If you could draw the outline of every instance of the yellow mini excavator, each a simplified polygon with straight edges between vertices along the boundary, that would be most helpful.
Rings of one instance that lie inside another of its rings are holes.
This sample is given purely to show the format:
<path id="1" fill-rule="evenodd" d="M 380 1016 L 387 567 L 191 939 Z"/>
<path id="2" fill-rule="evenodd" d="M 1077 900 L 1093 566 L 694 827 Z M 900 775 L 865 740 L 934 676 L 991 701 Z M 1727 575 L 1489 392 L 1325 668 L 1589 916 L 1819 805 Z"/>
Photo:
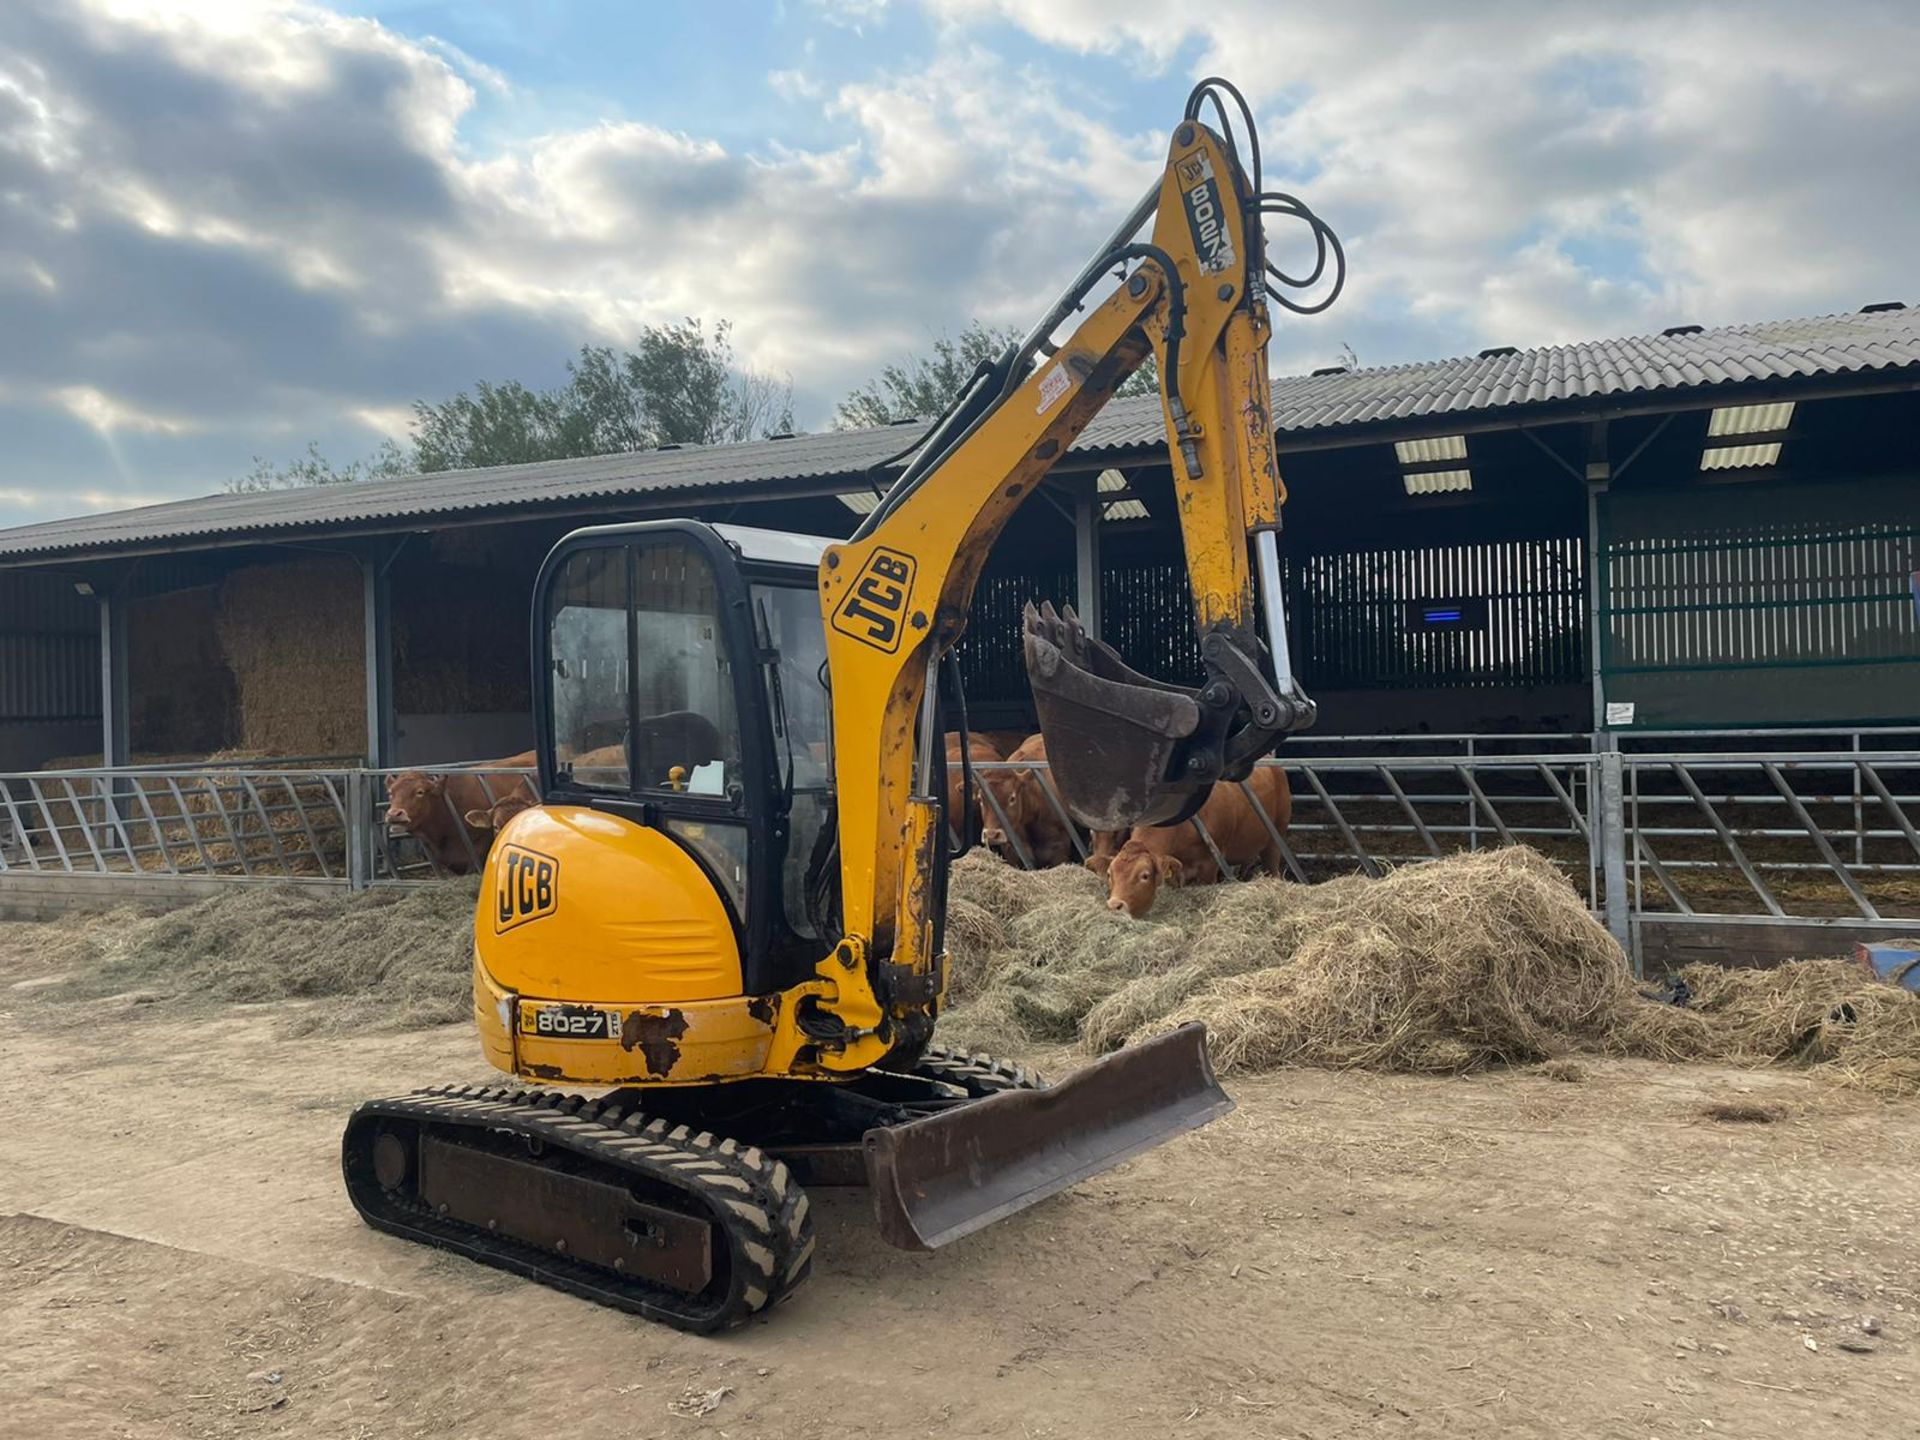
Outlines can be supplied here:
<path id="1" fill-rule="evenodd" d="M 1337 239 L 1297 198 L 1263 192 L 1250 112 L 1230 84 L 1207 80 L 1191 96 L 1160 179 L 1026 339 L 977 371 L 852 538 L 842 543 L 675 519 L 580 530 L 558 543 L 538 576 L 530 620 L 541 803 L 506 822 L 488 856 L 475 923 L 474 1011 L 487 1060 L 516 1079 L 565 1088 L 443 1087 L 361 1105 L 342 1139 L 346 1190 L 367 1223 L 679 1328 L 725 1330 L 778 1303 L 807 1276 L 814 1248 L 804 1185 L 870 1185 L 881 1236 L 915 1250 L 949 1243 L 1227 1111 L 1197 1026 L 1117 1052 L 1048 1088 L 1015 1066 L 932 1044 L 945 989 L 946 727 L 970 596 L 996 535 L 1122 382 L 1155 357 L 1205 678 L 1191 691 L 1136 675 L 1067 608 L 1026 610 L 1025 655 L 1057 786 L 1080 821 L 1097 829 L 1178 821 L 1314 715 L 1288 663 L 1275 537 L 1281 500 L 1265 357 L 1270 300 L 1303 314 L 1331 302 L 1345 267 Z M 1319 262 L 1293 277 L 1267 262 L 1265 219 L 1304 222 Z"/>

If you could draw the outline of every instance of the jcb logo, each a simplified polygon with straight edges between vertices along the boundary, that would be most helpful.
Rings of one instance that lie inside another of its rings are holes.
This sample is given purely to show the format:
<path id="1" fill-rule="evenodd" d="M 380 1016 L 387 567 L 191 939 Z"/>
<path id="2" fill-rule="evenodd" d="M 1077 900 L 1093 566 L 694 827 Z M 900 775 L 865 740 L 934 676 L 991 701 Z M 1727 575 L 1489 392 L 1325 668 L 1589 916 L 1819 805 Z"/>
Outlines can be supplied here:
<path id="1" fill-rule="evenodd" d="M 522 924 L 554 913 L 557 908 L 557 885 L 559 862 L 552 857 L 515 845 L 508 845 L 501 851 L 496 870 L 495 933 L 503 933 Z"/>
<path id="2" fill-rule="evenodd" d="M 846 597 L 837 608 L 833 620 L 835 630 L 889 653 L 897 650 L 901 637 L 901 619 L 911 592 L 916 567 L 913 558 L 895 550 L 876 549 L 853 582 Z"/>

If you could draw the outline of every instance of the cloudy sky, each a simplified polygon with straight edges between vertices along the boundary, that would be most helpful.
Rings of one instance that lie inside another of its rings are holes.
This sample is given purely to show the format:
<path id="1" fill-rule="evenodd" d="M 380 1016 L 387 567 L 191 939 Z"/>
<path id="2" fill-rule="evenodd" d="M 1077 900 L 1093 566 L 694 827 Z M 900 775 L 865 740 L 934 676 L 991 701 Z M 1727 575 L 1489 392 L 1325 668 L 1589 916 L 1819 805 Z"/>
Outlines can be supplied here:
<path id="1" fill-rule="evenodd" d="M 1920 300 L 1920 7 L 1900 0 L 1728 4 L 1245 0 L 699 0 L 375 0 L 330 6 L 286 0 L 0 0 L 0 526 L 217 490 L 259 456 L 281 461 L 315 441 L 341 461 L 405 431 L 408 404 L 493 377 L 551 384 L 581 342 L 622 344 L 645 322 L 728 317 L 750 362 L 792 379 L 801 425 L 821 428 L 846 389 L 972 317 L 1022 323 L 1050 298 L 1151 180 L 1191 80 L 1216 71 L 1237 80 L 1259 110 L 1269 182 L 1301 191 L 1348 241 L 1352 282 L 1333 312 L 1281 326 L 1273 361 L 1283 370 L 1325 363 L 1350 344 L 1366 365 L 1652 329 L 1830 312 L 1884 299 Z"/>

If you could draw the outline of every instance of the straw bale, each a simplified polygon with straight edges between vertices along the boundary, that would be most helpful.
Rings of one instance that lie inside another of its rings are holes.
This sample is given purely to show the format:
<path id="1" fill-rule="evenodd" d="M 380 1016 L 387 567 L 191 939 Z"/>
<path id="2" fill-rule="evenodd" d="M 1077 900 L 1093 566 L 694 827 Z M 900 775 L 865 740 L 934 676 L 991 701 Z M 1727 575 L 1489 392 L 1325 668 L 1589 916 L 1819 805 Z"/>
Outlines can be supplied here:
<path id="1" fill-rule="evenodd" d="M 405 714 L 516 712 L 529 708 L 529 673 L 526 613 L 533 575 L 510 568 L 478 570 L 411 555 L 393 573 L 395 708 Z"/>
<path id="2" fill-rule="evenodd" d="M 241 568 L 226 578 L 221 588 L 218 626 L 221 643 L 236 683 L 239 703 L 238 744 L 245 748 L 280 755 L 358 755 L 365 741 L 362 583 L 357 567 L 346 557 L 310 557 L 289 563 Z"/>

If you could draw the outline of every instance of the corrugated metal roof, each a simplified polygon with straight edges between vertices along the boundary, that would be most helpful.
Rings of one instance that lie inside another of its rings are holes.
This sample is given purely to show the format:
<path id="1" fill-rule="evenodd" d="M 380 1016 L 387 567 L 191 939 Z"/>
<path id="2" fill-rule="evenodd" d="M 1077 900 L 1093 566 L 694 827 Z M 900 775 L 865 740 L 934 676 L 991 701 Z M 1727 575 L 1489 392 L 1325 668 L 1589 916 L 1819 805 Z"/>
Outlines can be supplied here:
<path id="1" fill-rule="evenodd" d="M 1682 334 L 1583 342 L 1477 357 L 1278 379 L 1273 384 L 1275 429 L 1293 435 L 1558 402 L 1578 402 L 1672 390 L 1764 384 L 1883 369 L 1920 368 L 1920 309 L 1906 309 L 1724 327 Z M 1159 442 L 1159 407 L 1149 399 L 1111 405 L 1082 438 L 1079 449 L 1129 448 Z"/>
<path id="2" fill-rule="evenodd" d="M 732 445 L 698 446 L 445 472 L 343 485 L 208 496 L 0 530 L 0 555 L 100 549 L 216 535 L 264 533 L 521 507 L 620 499 L 645 494 L 738 485 L 836 479 L 882 462 L 913 442 L 921 428 L 901 426 L 862 431 L 830 433 Z"/>
<path id="3" fill-rule="evenodd" d="M 1279 379 L 1273 385 L 1275 428 L 1288 435 L 1348 430 L 1406 420 L 1705 387 L 1742 387 L 1869 371 L 1920 367 L 1920 310 L 1904 309 L 1717 328 L 1693 333 L 1598 341 L 1402 366 Z M 858 477 L 915 439 L 915 427 L 897 426 L 734 445 L 699 447 L 452 472 L 334 487 L 205 497 L 0 531 L 0 557 L 117 549 L 210 537 L 373 525 L 378 522 L 739 486 Z M 1113 403 L 1084 432 L 1075 451 L 1096 454 L 1140 449 L 1161 443 L 1160 404 L 1148 398 Z"/>

